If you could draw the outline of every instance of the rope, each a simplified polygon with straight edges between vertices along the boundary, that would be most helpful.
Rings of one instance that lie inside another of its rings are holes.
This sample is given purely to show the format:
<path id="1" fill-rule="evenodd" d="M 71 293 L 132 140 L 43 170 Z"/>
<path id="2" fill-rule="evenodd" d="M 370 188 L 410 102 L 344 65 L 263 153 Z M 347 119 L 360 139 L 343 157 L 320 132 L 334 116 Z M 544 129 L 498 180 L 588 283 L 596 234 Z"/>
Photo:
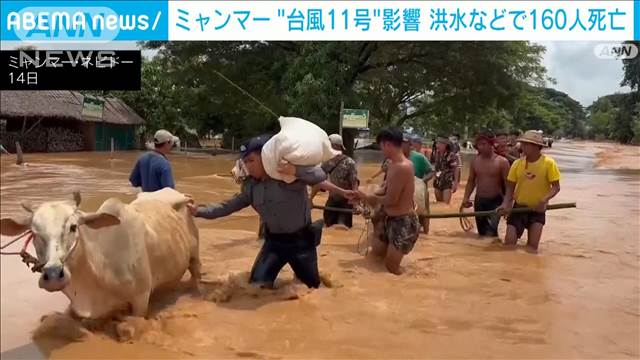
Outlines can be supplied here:
<path id="1" fill-rule="evenodd" d="M 371 223 L 371 209 L 368 207 L 364 207 L 361 205 L 356 205 L 356 209 L 350 209 L 330 207 L 316 205 L 312 205 L 312 209 L 318 209 L 327 211 L 331 212 L 346 213 L 358 215 L 362 215 L 365 220 L 364 228 L 363 228 L 357 241 L 356 249 L 359 254 L 365 256 L 368 254 L 369 248 L 369 226 Z"/>
<path id="2" fill-rule="evenodd" d="M 0 249 L 3 249 L 23 238 L 26 237 L 25 242 L 20 252 L 0 252 L 0 255 L 19 255 L 24 263 L 34 272 L 41 272 L 44 263 L 39 263 L 37 258 L 28 253 L 27 249 L 28 245 L 34 237 L 32 230 L 28 230 L 23 233 L 4 245 L 0 246 Z M 32 263 L 32 267 L 28 266 Z"/>
<path id="3" fill-rule="evenodd" d="M 368 255 L 369 249 L 369 224 L 371 223 L 370 218 L 365 217 L 365 221 L 364 228 L 361 233 L 359 237 L 357 242 L 357 246 L 356 250 L 360 255 L 364 256 Z"/>
<path id="4" fill-rule="evenodd" d="M 357 252 L 363 256 L 367 256 L 369 251 L 370 243 L 369 230 L 369 226 L 371 223 L 372 209 L 363 203 L 359 203 L 356 210 L 364 217 L 365 221 L 364 228 L 359 237 L 357 243 Z"/>
<path id="5" fill-rule="evenodd" d="M 18 236 L 14 239 L 7 243 L 7 244 L 0 246 L 0 250 L 4 249 L 24 237 L 31 234 L 31 232 L 29 229 Z M 0 252 L 0 254 L 5 255 L 12 255 L 15 253 L 8 253 Z"/>
<path id="6" fill-rule="evenodd" d="M 273 115 L 277 118 L 281 117 L 273 111 L 256 98 L 242 88 L 231 80 L 219 72 L 213 69 L 214 73 L 215 73 L 234 87 L 253 100 L 263 108 Z"/>
<path id="7" fill-rule="evenodd" d="M 468 232 L 472 230 L 473 229 L 473 225 L 470 219 L 466 217 L 462 216 L 460 216 L 459 219 L 460 225 L 461 227 L 464 232 Z M 464 208 L 461 207 L 460 211 L 460 215 L 464 213 Z"/>

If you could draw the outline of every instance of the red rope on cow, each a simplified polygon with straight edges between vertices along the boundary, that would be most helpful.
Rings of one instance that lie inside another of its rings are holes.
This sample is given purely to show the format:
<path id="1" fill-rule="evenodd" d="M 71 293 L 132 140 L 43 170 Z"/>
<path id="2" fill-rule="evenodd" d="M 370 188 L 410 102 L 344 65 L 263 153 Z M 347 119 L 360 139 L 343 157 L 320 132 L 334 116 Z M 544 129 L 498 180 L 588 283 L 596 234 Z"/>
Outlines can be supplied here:
<path id="1" fill-rule="evenodd" d="M 26 241 L 23 250 L 26 249 L 26 245 L 31 241 L 31 236 L 32 238 L 33 234 L 31 231 L 32 230 L 28 230 L 18 236 L 14 239 L 7 243 L 7 244 L 0 246 L 0 249 L 4 249 L 12 244 L 25 237 L 25 236 L 29 236 Z M 10 253 L 0 252 L 0 254 L 5 255 L 14 255 L 17 253 Z"/>
<path id="2" fill-rule="evenodd" d="M 16 242 L 21 239 L 26 237 L 24 244 L 20 252 L 1 252 L 0 250 L 0 255 L 17 255 L 21 256 L 23 262 L 34 272 L 40 272 L 44 264 L 39 264 L 37 258 L 28 253 L 27 248 L 29 244 L 35 236 L 31 230 L 27 230 L 27 231 L 18 236 L 14 239 L 4 245 L 0 246 L 0 249 L 3 249 Z M 28 266 L 33 263 L 32 267 Z"/>

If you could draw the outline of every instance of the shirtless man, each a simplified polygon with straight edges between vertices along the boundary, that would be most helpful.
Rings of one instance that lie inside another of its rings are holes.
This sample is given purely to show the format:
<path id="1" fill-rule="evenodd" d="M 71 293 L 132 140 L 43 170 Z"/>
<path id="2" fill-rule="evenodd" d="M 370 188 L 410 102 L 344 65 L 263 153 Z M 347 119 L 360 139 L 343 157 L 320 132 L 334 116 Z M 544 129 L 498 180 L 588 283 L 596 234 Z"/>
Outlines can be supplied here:
<path id="1" fill-rule="evenodd" d="M 475 140 L 475 147 L 479 153 L 472 161 L 464 196 L 462 201 L 461 208 L 467 208 L 473 206 L 475 211 L 489 211 L 494 210 L 500 206 L 503 202 L 504 192 L 506 188 L 506 181 L 509 171 L 509 163 L 507 159 L 495 153 L 493 145 L 494 140 L 492 136 L 487 134 L 479 134 Z M 498 236 L 499 215 L 485 217 L 475 217 L 477 231 L 480 236 Z M 475 201 L 472 203 L 469 199 L 475 188 L 476 190 Z"/>
<path id="2" fill-rule="evenodd" d="M 380 146 L 385 157 L 390 160 L 383 194 L 378 193 L 370 194 L 358 190 L 358 197 L 373 205 L 382 204 L 381 216 L 375 216 L 377 224 L 383 224 L 383 230 L 380 237 L 375 239 L 372 246 L 373 254 L 384 258 L 385 266 L 389 272 L 397 275 L 401 274 L 400 264 L 403 256 L 409 253 L 413 248 L 418 236 L 420 226 L 414 210 L 413 199 L 414 195 L 414 170 L 412 162 L 404 156 L 402 149 L 403 135 L 401 131 L 396 129 L 385 129 L 380 132 L 376 141 Z"/>

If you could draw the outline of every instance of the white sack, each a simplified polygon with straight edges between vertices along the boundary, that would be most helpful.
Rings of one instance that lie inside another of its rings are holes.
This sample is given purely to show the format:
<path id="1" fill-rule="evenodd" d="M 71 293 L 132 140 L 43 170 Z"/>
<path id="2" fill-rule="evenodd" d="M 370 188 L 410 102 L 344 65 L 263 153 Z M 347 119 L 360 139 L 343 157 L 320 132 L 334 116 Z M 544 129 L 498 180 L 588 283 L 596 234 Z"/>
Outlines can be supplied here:
<path id="1" fill-rule="evenodd" d="M 281 129 L 279 133 L 275 135 L 263 146 L 262 153 L 262 159 L 263 165 L 267 173 L 271 178 L 291 183 L 296 180 L 294 176 L 284 176 L 277 171 L 278 165 L 281 160 L 285 160 L 294 165 L 309 166 L 316 166 L 340 154 L 340 152 L 332 149 L 328 136 L 325 131 L 316 125 L 310 122 L 299 118 L 289 117 L 280 117 L 279 120 Z"/>

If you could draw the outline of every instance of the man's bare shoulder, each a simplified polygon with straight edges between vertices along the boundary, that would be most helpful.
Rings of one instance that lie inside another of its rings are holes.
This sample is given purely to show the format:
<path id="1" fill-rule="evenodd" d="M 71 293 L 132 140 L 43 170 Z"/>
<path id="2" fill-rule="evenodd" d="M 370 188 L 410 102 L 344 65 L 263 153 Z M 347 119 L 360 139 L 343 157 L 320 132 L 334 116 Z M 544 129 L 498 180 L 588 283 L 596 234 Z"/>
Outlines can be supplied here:
<path id="1" fill-rule="evenodd" d="M 401 163 L 398 164 L 398 170 L 399 170 L 404 173 L 407 172 L 413 173 L 413 165 L 412 161 L 408 159 L 404 159 Z"/>
<path id="2" fill-rule="evenodd" d="M 496 160 L 501 166 L 505 165 L 509 166 L 509 162 L 507 158 L 503 156 L 499 155 L 498 155 Z"/>

